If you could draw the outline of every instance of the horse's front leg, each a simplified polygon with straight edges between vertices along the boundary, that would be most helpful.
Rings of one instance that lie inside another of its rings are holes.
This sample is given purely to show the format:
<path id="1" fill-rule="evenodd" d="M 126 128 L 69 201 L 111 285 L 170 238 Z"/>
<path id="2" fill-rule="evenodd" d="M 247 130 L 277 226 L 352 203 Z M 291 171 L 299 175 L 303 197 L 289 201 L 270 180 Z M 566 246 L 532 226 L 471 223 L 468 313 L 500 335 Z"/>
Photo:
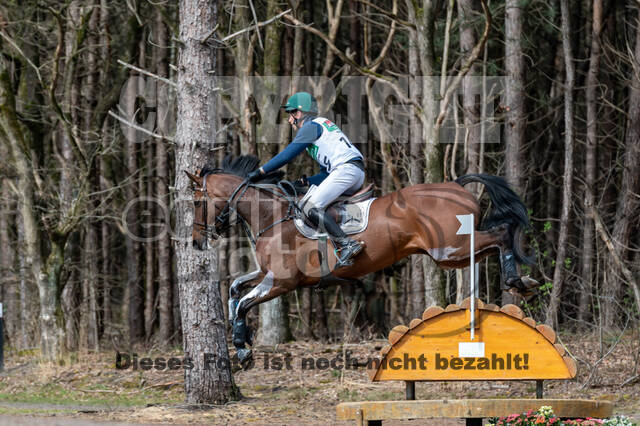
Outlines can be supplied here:
<path id="1" fill-rule="evenodd" d="M 233 323 L 233 343 L 237 350 L 238 358 L 243 367 L 252 359 L 252 351 L 245 346 L 246 343 L 252 344 L 250 330 L 246 323 L 246 315 L 249 309 L 259 304 L 267 301 L 286 293 L 287 289 L 279 285 L 272 271 L 268 271 L 260 283 L 242 298 L 238 304 L 236 310 L 236 316 Z"/>
<path id="2" fill-rule="evenodd" d="M 253 285 L 257 288 L 256 283 L 260 284 L 264 280 L 265 276 L 260 269 L 248 274 L 240 276 L 234 280 L 229 289 L 229 299 L 228 303 L 229 309 L 229 320 L 232 326 L 232 339 L 237 351 L 240 361 L 251 359 L 246 354 L 251 352 L 246 348 L 245 343 L 252 344 L 251 334 L 246 322 L 246 310 L 242 309 L 242 315 L 238 316 L 238 308 L 240 301 L 240 295 L 244 289 Z"/>
<path id="3" fill-rule="evenodd" d="M 229 312 L 229 321 L 233 324 L 236 317 L 236 312 L 240 297 L 241 292 L 246 288 L 250 286 L 251 282 L 257 280 L 261 281 L 264 277 L 264 273 L 259 269 L 248 274 L 242 275 L 234 280 L 229 288 L 229 298 L 228 302 Z"/>

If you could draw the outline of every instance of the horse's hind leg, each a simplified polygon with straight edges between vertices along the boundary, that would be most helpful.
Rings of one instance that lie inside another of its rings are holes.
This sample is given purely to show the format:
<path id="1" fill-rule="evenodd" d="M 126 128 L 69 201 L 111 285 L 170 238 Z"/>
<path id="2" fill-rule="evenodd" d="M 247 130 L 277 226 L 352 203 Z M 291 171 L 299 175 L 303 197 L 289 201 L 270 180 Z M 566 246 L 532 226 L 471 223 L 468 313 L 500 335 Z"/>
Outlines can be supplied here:
<path id="1" fill-rule="evenodd" d="M 469 237 L 466 235 L 458 235 L 454 241 L 448 243 L 447 248 L 427 249 L 426 251 L 436 262 L 441 267 L 447 269 L 456 269 L 468 267 L 470 264 L 470 252 Z M 506 225 L 501 225 L 485 231 L 475 231 L 475 261 L 478 262 L 488 256 L 502 250 L 504 243 L 504 235 L 507 231 Z"/>
<path id="2" fill-rule="evenodd" d="M 504 291 L 514 287 L 520 290 L 526 290 L 527 288 L 518 273 L 516 261 L 513 251 L 512 243 L 513 239 L 507 224 L 503 224 L 491 228 L 485 231 L 475 231 L 475 261 L 477 262 L 494 253 L 499 253 L 501 272 L 501 287 Z M 441 268 L 463 268 L 469 266 L 470 258 L 470 252 L 468 242 L 468 236 L 466 240 L 466 244 L 459 244 L 460 248 L 452 253 L 446 253 L 446 257 L 440 258 L 437 257 L 438 252 L 427 251 L 436 261 Z"/>

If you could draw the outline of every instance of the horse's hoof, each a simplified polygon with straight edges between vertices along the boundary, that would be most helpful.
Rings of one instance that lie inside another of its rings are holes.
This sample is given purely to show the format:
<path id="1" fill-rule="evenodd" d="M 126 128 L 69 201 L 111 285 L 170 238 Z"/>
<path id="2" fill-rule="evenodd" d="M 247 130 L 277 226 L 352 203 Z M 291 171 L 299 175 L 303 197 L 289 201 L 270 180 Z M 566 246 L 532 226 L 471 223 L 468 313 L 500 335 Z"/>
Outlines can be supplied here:
<path id="1" fill-rule="evenodd" d="M 512 288 L 507 291 L 518 299 L 520 299 L 527 303 L 531 301 L 534 297 L 538 295 L 538 292 L 534 290 L 525 291 L 521 291 L 514 288 Z"/>
<path id="2" fill-rule="evenodd" d="M 517 291 L 521 291 L 526 290 L 525 286 L 521 278 L 517 276 L 509 278 L 507 278 L 501 286 L 502 291 L 509 291 L 513 289 Z"/>
<path id="3" fill-rule="evenodd" d="M 244 349 L 242 348 L 237 350 L 237 353 L 238 359 L 243 370 L 244 369 L 248 369 L 252 363 L 253 356 L 252 354 L 252 350 L 248 349 Z"/>
<path id="4" fill-rule="evenodd" d="M 527 275 L 522 277 L 521 276 L 521 281 L 525 289 L 532 289 L 536 288 L 540 286 L 540 283 L 536 280 Z"/>

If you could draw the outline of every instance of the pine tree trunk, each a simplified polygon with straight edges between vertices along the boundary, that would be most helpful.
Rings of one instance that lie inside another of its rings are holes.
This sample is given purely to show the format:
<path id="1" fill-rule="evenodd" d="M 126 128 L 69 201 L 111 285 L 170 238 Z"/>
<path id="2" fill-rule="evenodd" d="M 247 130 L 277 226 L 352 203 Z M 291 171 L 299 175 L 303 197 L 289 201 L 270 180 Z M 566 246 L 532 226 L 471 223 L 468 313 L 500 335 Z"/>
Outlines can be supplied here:
<path id="1" fill-rule="evenodd" d="M 525 5 L 518 0 L 507 0 L 505 11 L 505 67 L 507 75 L 505 94 L 505 103 L 507 107 L 506 115 L 507 119 L 504 135 L 505 139 L 505 168 L 507 180 L 517 192 L 523 193 L 523 173 L 524 167 L 522 159 L 522 151 L 524 144 L 526 120 L 525 105 L 525 94 L 524 57 L 522 47 L 522 9 Z M 502 304 L 516 303 L 515 297 L 510 293 L 503 290 L 501 298 Z"/>
<path id="2" fill-rule="evenodd" d="M 175 247 L 185 355 L 193 360 L 194 368 L 185 370 L 185 386 L 186 402 L 192 404 L 223 404 L 240 397 L 231 373 L 226 337 L 226 330 L 218 285 L 217 250 L 198 251 L 193 248 L 191 238 L 193 218 L 192 203 L 182 202 L 176 205 L 176 236 Z M 179 29 L 180 49 L 178 62 L 177 121 L 175 156 L 176 169 L 175 181 L 176 195 L 180 200 L 192 199 L 191 184 L 184 172 L 203 165 L 208 159 L 208 142 L 215 140 L 216 120 L 213 100 L 217 99 L 215 76 L 209 73 L 216 68 L 216 44 L 212 41 L 201 43 L 202 38 L 216 27 L 218 19 L 217 0 L 181 0 Z M 205 365 L 205 354 L 209 354 L 217 361 L 210 365 Z"/>
<path id="3" fill-rule="evenodd" d="M 546 310 L 546 323 L 555 328 L 558 324 L 558 310 L 562 293 L 562 288 L 568 239 L 570 214 L 571 210 L 573 170 L 573 144 L 574 108 L 573 92 L 575 81 L 575 70 L 571 48 L 571 39 L 570 14 L 568 0 L 561 0 L 562 40 L 565 62 L 564 111 L 565 136 L 564 141 L 564 168 L 562 194 L 563 193 L 560 222 L 560 228 L 558 237 L 552 288 L 549 304 Z"/>

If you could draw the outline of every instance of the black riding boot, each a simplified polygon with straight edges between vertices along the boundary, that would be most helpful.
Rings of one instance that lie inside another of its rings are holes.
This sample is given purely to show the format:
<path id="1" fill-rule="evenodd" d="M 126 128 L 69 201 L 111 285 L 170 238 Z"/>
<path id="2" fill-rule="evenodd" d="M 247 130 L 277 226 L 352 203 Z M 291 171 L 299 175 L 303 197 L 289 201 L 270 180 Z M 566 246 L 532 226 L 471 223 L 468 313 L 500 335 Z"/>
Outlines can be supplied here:
<path id="1" fill-rule="evenodd" d="M 355 241 L 349 238 L 330 215 L 324 211 L 316 208 L 311 208 L 307 216 L 315 226 L 325 231 L 330 235 L 333 242 L 338 246 L 337 253 L 338 261 L 335 269 L 353 264 L 350 259 L 357 255 L 362 250 L 363 246 L 362 242 Z"/>

